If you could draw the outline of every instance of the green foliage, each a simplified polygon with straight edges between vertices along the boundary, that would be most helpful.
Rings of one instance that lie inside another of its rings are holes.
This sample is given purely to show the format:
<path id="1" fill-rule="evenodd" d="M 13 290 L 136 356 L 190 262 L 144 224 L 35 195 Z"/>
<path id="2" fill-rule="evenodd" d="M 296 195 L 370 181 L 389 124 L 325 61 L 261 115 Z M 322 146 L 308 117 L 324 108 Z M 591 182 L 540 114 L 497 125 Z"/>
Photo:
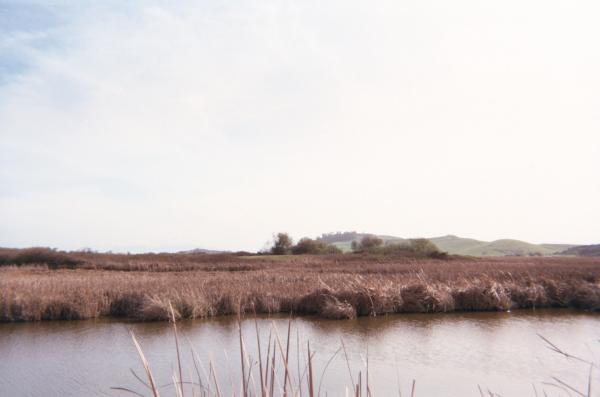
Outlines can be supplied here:
<path id="1" fill-rule="evenodd" d="M 354 252 L 358 252 L 373 251 L 380 247 L 383 247 L 384 240 L 374 235 L 368 235 L 363 237 L 359 242 L 355 241 L 352 242 L 352 249 Z"/>
<path id="2" fill-rule="evenodd" d="M 292 247 L 291 250 L 292 254 L 296 255 L 303 254 L 312 254 L 317 255 L 330 254 L 334 254 L 343 253 L 340 249 L 332 245 L 324 243 L 324 242 L 305 237 L 299 240 L 297 244 Z"/>
<path id="3" fill-rule="evenodd" d="M 274 255 L 285 255 L 290 253 L 293 245 L 293 240 L 287 233 L 283 233 L 279 232 L 275 237 L 273 246 L 271 249 L 271 253 Z"/>
<path id="4" fill-rule="evenodd" d="M 543 255 L 560 255 L 562 251 L 572 247 L 572 245 L 562 244 L 533 244 L 523 241 L 511 239 L 502 239 L 489 242 L 472 239 L 464 238 L 452 235 L 433 238 L 430 240 L 442 250 L 451 254 L 475 256 L 520 256 Z"/>
<path id="5" fill-rule="evenodd" d="M 442 251 L 433 243 L 429 240 L 424 238 L 412 239 L 411 240 L 384 244 L 381 238 L 378 241 L 371 238 L 366 241 L 362 240 L 358 243 L 353 243 L 353 248 L 354 252 L 361 252 L 371 254 L 387 256 L 398 256 L 421 257 L 425 257 L 443 259 L 449 255 Z"/>
<path id="6" fill-rule="evenodd" d="M 436 245 L 428 239 L 422 238 L 413 239 L 409 240 L 409 247 L 412 252 L 416 254 L 425 256 L 429 256 L 434 253 L 436 253 L 440 251 Z"/>

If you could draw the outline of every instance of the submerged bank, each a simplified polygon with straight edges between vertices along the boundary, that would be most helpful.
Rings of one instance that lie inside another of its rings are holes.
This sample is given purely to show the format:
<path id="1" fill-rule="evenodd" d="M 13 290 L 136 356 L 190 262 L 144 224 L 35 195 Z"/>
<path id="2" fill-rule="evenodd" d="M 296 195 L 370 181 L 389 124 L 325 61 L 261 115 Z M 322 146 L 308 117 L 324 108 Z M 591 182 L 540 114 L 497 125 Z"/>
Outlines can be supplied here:
<path id="1" fill-rule="evenodd" d="M 83 319 L 105 317 L 116 317 L 144 321 L 169 320 L 169 302 L 173 305 L 177 317 L 189 319 L 248 313 L 286 313 L 318 315 L 325 318 L 342 319 L 396 313 L 426 313 L 464 311 L 501 311 L 526 308 L 573 308 L 595 311 L 600 310 L 600 261 L 571 258 L 509 258 L 457 260 L 401 260 L 377 261 L 370 259 L 351 262 L 330 258 L 307 257 L 272 261 L 264 259 L 209 262 L 184 271 L 175 263 L 170 271 L 168 265 L 136 264 L 133 271 L 88 269 L 52 270 L 42 267 L 5 267 L 0 269 L 0 322 Z"/>

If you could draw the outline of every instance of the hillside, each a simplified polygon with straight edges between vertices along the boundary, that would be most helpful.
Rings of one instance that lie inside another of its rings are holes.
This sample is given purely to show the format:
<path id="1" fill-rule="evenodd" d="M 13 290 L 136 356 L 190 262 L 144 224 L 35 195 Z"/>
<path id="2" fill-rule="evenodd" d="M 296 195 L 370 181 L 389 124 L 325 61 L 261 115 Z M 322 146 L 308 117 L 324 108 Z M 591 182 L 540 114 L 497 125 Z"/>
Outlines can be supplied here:
<path id="1" fill-rule="evenodd" d="M 516 256 L 539 255 L 552 255 L 561 254 L 566 250 L 571 249 L 575 245 L 561 244 L 534 244 L 523 241 L 512 239 L 502 239 L 489 242 L 451 235 L 429 238 L 440 250 L 457 255 L 482 256 Z M 325 234 L 319 238 L 336 246 L 346 252 L 351 251 L 351 242 L 359 240 L 369 233 L 362 233 L 351 232 L 347 233 Z M 387 243 L 393 243 L 406 241 L 406 239 L 393 236 L 379 236 Z"/>
<path id="2" fill-rule="evenodd" d="M 513 256 L 536 255 L 551 255 L 557 252 L 542 246 L 518 240 L 510 239 L 502 239 L 500 240 L 496 240 L 485 244 L 485 245 L 467 250 L 464 253 L 468 255 L 481 256 Z"/>
<path id="3" fill-rule="evenodd" d="M 600 244 L 593 245 L 587 245 L 577 246 L 571 247 L 560 253 L 564 255 L 589 256 L 600 256 Z"/>
<path id="4" fill-rule="evenodd" d="M 569 244 L 541 244 L 539 245 L 550 250 L 554 252 L 561 253 L 566 250 L 570 248 L 574 247 L 577 245 Z"/>
<path id="5" fill-rule="evenodd" d="M 429 239 L 433 242 L 441 249 L 451 254 L 479 256 L 516 256 L 539 255 L 556 255 L 560 254 L 565 250 L 574 246 L 567 244 L 534 244 L 523 241 L 512 239 L 501 239 L 489 242 L 449 235 L 449 236 L 438 237 Z"/>
<path id="6" fill-rule="evenodd" d="M 441 250 L 447 252 L 451 254 L 458 254 L 467 255 L 466 251 L 467 252 L 476 252 L 486 246 L 488 242 L 467 238 L 463 238 L 453 235 L 448 235 L 444 236 L 431 238 L 429 239 Z"/>
<path id="7" fill-rule="evenodd" d="M 347 232 L 329 233 L 323 234 L 316 239 L 325 243 L 333 245 L 340 249 L 344 252 L 351 252 L 351 247 L 352 241 L 360 241 L 363 237 L 373 235 L 369 233 L 359 233 L 352 231 L 354 232 Z M 380 238 L 387 244 L 394 243 L 398 243 L 407 240 L 402 238 L 393 236 L 383 235 L 376 235 Z"/>

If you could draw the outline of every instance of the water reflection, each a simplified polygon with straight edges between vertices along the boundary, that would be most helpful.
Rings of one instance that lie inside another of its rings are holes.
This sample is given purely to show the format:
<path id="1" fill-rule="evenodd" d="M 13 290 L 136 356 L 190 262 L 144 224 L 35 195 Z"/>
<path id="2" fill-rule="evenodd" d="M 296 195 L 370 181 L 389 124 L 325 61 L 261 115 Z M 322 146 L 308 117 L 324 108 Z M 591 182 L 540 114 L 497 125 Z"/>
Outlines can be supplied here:
<path id="1" fill-rule="evenodd" d="M 495 313 L 411 314 L 341 321 L 324 320 L 311 317 L 294 318 L 293 323 L 291 361 L 301 363 L 305 355 L 297 356 L 297 346 L 303 346 L 308 339 L 316 352 L 315 365 L 319 371 L 339 347 L 343 338 L 353 371 L 364 370 L 367 346 L 372 383 L 378 395 L 397 395 L 396 377 L 399 372 L 404 395 L 414 377 L 417 381 L 417 396 L 441 395 L 450 396 L 479 395 L 476 384 L 483 384 L 503 395 L 531 395 L 531 383 L 547 380 L 551 374 L 583 384 L 588 373 L 550 352 L 536 334 L 541 333 L 571 352 L 586 357 L 599 350 L 597 341 L 600 336 L 600 316 L 594 314 L 564 310 L 540 310 Z M 129 373 L 129 368 L 143 372 L 128 332 L 132 330 L 138 336 L 160 383 L 169 383 L 176 361 L 172 331 L 167 323 L 131 323 L 107 320 L 14 324 L 0 324 L 0 389 L 4 396 L 78 396 L 123 395 L 110 390 L 110 386 L 126 386 L 139 390 L 139 385 Z M 224 383 L 229 384 L 237 377 L 239 350 L 237 320 L 233 317 L 224 317 L 212 320 L 180 321 L 179 328 L 206 363 L 212 357 Z M 339 355 L 332 363 L 323 386 L 329 396 L 343 395 L 344 387 L 350 383 L 346 362 Z M 287 333 L 288 316 L 259 317 L 256 321 L 264 349 L 273 326 L 283 342 Z M 255 319 L 242 320 L 246 347 L 252 357 L 257 357 Z M 192 364 L 191 353 L 186 341 L 182 354 L 190 374 Z"/>

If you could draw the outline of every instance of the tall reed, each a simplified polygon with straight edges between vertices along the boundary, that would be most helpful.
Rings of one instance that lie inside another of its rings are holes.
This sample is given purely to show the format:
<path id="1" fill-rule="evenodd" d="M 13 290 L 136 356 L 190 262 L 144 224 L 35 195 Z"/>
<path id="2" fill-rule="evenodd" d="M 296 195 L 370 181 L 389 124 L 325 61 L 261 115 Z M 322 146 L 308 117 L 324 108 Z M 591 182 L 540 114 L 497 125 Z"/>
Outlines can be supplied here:
<path id="1" fill-rule="evenodd" d="M 270 329 L 265 357 L 260 343 L 260 331 L 255 321 L 255 328 L 258 350 L 258 362 L 254 363 L 245 347 L 241 319 L 237 318 L 241 374 L 238 380 L 238 388 L 234 383 L 229 394 L 233 397 L 238 395 L 235 390 L 239 388 L 239 397 L 253 397 L 260 396 L 320 397 L 324 395 L 322 387 L 328 367 L 338 354 L 342 351 L 351 383 L 337 395 L 360 397 L 375 397 L 370 384 L 368 346 L 365 367 L 354 374 L 343 339 L 341 345 L 327 361 L 320 373 L 316 373 L 314 363 L 315 352 L 311 348 L 310 341 L 306 341 L 306 351 L 301 355 L 298 337 L 298 353 L 296 357 L 298 371 L 296 375 L 292 373 L 289 353 L 292 319 L 288 323 L 288 330 L 285 344 L 278 340 L 278 330 L 273 324 Z M 175 396 L 182 397 L 189 392 L 193 396 L 207 397 L 214 396 L 220 397 L 225 395 L 220 385 L 212 358 L 208 362 L 210 373 L 201 374 L 197 364 L 204 368 L 199 357 L 193 360 L 198 382 L 184 380 L 182 369 L 184 365 L 179 350 L 179 333 L 174 308 L 170 306 L 172 326 L 175 339 L 176 355 L 178 374 L 173 374 L 171 383 Z M 542 394 L 538 394 L 538 387 L 532 383 L 533 396 L 570 396 L 593 397 L 593 371 L 598 369 L 599 365 L 593 362 L 573 355 L 563 350 L 542 335 L 539 335 L 546 347 L 570 360 L 589 367 L 586 384 L 578 387 L 567 382 L 556 376 L 550 376 L 550 380 L 539 385 Z M 136 337 L 132 332 L 132 338 L 146 375 L 147 382 L 136 376 L 141 385 L 155 397 L 160 397 L 160 391 L 149 363 Z M 475 395 L 476 391 L 483 397 L 499 397 L 500 395 L 477 384 L 473 389 Z M 112 389 L 140 396 L 144 395 L 130 388 L 120 387 L 113 387 Z M 410 397 L 416 397 L 416 380 L 412 379 L 410 386 Z M 400 389 L 401 384 L 398 379 L 398 396 L 402 396 Z M 271 347 L 271 335 L 276 338 Z M 299 360 L 303 356 L 307 357 L 304 363 Z M 260 379 L 260 385 L 256 386 L 255 379 Z M 214 389 L 209 388 L 212 382 Z M 279 355 L 280 361 L 275 360 Z"/>
<path id="2" fill-rule="evenodd" d="M 169 301 L 177 318 L 202 318 L 222 315 L 252 313 L 285 313 L 306 314 L 338 319 L 412 312 L 499 311 L 524 308 L 569 307 L 587 310 L 600 310 L 600 259 L 582 258 L 494 258 L 437 260 L 401 258 L 380 260 L 358 256 L 296 256 L 287 258 L 218 256 L 205 255 L 195 263 L 193 258 L 184 257 L 186 262 L 182 265 L 178 256 L 160 258 L 167 261 L 158 265 L 150 257 L 135 258 L 129 264 L 120 256 L 117 270 L 105 266 L 113 258 L 94 254 L 88 268 L 51 270 L 44 266 L 0 266 L 0 322 L 15 321 L 69 320 L 112 316 L 142 321 L 171 320 Z"/>

